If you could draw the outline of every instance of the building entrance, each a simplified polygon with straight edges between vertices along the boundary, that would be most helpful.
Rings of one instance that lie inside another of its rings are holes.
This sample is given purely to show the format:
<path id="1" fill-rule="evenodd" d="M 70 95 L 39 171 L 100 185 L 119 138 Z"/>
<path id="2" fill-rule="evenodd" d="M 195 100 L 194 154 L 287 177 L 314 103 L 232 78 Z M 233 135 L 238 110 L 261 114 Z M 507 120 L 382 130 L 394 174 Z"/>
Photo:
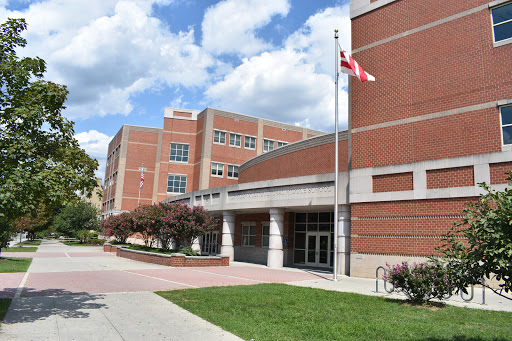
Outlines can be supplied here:
<path id="1" fill-rule="evenodd" d="M 307 241 L 306 250 L 307 258 L 305 263 L 307 266 L 320 267 L 331 267 L 329 254 L 330 254 L 330 232 L 307 232 Z"/>
<path id="2" fill-rule="evenodd" d="M 217 255 L 218 253 L 218 238 L 219 232 L 220 231 L 216 230 L 214 231 L 210 231 L 203 235 L 202 239 L 201 248 L 201 254 L 206 255 Z"/>

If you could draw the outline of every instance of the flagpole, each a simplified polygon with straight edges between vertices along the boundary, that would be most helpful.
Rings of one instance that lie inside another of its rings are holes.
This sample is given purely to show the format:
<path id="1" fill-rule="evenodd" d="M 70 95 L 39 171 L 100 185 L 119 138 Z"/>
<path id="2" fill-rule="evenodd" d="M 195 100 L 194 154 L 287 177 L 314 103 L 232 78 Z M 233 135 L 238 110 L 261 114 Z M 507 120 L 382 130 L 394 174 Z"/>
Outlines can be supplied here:
<path id="1" fill-rule="evenodd" d="M 140 206 L 140 202 L 141 188 L 142 188 L 141 184 L 139 184 L 139 188 L 138 201 L 138 207 Z M 143 175 L 144 169 L 144 164 L 142 164 L 142 166 L 141 171 Z"/>
<path id="2" fill-rule="evenodd" d="M 337 257 L 337 251 L 338 247 L 337 243 L 338 239 L 338 172 L 339 167 L 338 162 L 339 149 L 338 151 L 338 77 L 338 53 L 339 55 L 338 46 L 338 31 L 336 28 L 334 37 L 335 39 L 335 139 L 334 143 L 335 147 L 335 163 L 334 176 L 335 180 L 334 197 L 334 240 L 333 247 L 334 245 L 333 256 L 333 281 L 337 281 L 337 270 L 338 266 Z"/>

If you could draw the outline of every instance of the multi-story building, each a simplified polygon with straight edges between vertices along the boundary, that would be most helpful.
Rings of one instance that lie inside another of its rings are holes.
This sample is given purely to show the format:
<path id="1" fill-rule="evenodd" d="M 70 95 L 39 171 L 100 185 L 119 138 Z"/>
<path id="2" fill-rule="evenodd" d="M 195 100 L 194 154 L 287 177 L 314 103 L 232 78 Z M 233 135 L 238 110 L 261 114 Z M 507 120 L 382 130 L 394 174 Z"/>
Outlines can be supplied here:
<path id="1" fill-rule="evenodd" d="M 193 205 L 201 205 L 222 218 L 222 226 L 202 240 L 203 252 L 217 250 L 210 245 L 221 244 L 220 252 L 236 260 L 265 264 L 272 267 L 291 266 L 332 267 L 336 257 L 339 274 L 373 277 L 378 266 L 405 260 L 420 261 L 426 256 L 436 254 L 435 248 L 441 245 L 441 234 L 447 232 L 460 217 L 466 202 L 476 200 L 482 191 L 477 183 L 484 182 L 499 190 L 506 186 L 506 171 L 512 168 L 512 0 L 468 0 L 464 1 L 424 0 L 351 0 L 352 54 L 355 60 L 376 78 L 375 82 L 361 83 L 356 80 L 350 82 L 349 128 L 338 137 L 340 173 L 334 175 L 334 134 L 315 136 L 305 132 L 288 145 L 262 154 L 264 138 L 258 133 L 245 133 L 256 137 L 261 146 L 244 160 L 219 160 L 215 153 L 215 130 L 239 132 L 224 124 L 210 130 L 210 137 L 200 137 L 201 144 L 211 141 L 212 147 L 203 147 L 200 152 L 205 157 L 194 154 L 198 169 L 186 185 L 185 193 L 163 200 L 168 201 L 182 200 Z M 237 181 L 212 176 L 212 163 L 226 164 L 239 165 Z M 175 171 L 158 171 L 161 179 L 153 182 L 152 202 L 161 200 L 165 195 L 166 177 Z M 122 200 L 135 205 L 140 164 L 132 164 L 134 192 Z M 334 208 L 334 176 L 339 178 L 339 205 Z M 134 142 L 165 146 L 182 141 L 168 137 L 165 143 L 142 141 Z M 172 167 L 171 163 L 162 161 L 170 154 L 158 151 L 160 167 Z M 221 145 L 218 153 L 229 153 L 230 147 Z M 333 249 L 335 238 L 338 246 L 336 256 Z M 338 211 L 338 221 L 334 222 L 334 209 Z M 339 232 L 337 238 L 333 229 L 337 224 Z M 208 126 L 204 120 L 199 126 Z"/>
<path id="2" fill-rule="evenodd" d="M 201 112 L 193 110 L 165 108 L 163 128 L 153 128 L 129 125 L 124 125 L 109 144 L 105 178 L 105 185 L 102 208 L 105 215 L 117 212 L 134 210 L 139 204 L 149 204 L 156 203 L 175 195 L 210 188 L 234 184 L 238 182 L 239 166 L 252 157 L 296 141 L 325 133 L 318 131 L 258 118 L 207 108 Z M 142 167 L 144 170 L 144 181 L 141 188 Z"/>

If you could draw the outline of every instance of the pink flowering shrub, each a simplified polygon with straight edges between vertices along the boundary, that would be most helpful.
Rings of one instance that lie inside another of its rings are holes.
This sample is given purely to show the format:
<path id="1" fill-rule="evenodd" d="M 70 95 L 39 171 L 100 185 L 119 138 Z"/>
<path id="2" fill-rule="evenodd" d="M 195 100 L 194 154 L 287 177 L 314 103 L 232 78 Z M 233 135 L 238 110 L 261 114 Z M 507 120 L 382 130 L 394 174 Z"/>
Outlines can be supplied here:
<path id="1" fill-rule="evenodd" d="M 427 302 L 434 298 L 442 300 L 448 297 L 456 290 L 454 279 L 450 271 L 444 267 L 441 263 L 434 261 L 429 262 L 409 265 L 406 261 L 401 264 L 393 265 L 386 264 L 388 268 L 387 273 L 383 276 L 383 280 L 387 281 L 393 285 L 395 291 L 404 293 L 411 302 L 418 303 L 422 303 Z"/>
<path id="2" fill-rule="evenodd" d="M 134 224 L 132 214 L 127 212 L 124 212 L 119 215 L 114 215 L 110 216 L 102 222 L 102 227 L 106 235 L 110 237 L 114 237 L 120 243 L 126 243 L 127 238 L 133 233 L 133 228 Z"/>

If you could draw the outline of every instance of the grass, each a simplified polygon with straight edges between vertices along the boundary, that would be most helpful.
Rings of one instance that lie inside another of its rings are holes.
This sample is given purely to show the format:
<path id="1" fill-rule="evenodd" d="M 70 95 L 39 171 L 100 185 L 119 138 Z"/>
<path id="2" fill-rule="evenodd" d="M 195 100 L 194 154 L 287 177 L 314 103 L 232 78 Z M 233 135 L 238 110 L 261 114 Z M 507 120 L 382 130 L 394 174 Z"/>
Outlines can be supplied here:
<path id="1" fill-rule="evenodd" d="M 11 299 L 0 299 L 0 326 L 11 302 Z"/>
<path id="2" fill-rule="evenodd" d="M 36 252 L 38 248 L 39 247 L 30 247 L 22 246 L 24 247 L 15 246 L 11 246 L 13 247 L 6 248 L 2 248 L 2 252 Z"/>
<path id="3" fill-rule="evenodd" d="M 26 272 L 31 263 L 32 259 L 33 258 L 15 258 L 1 257 L 0 260 L 0 273 Z"/>
<path id="4" fill-rule="evenodd" d="M 102 244 L 94 243 L 86 242 L 88 243 L 80 243 L 80 241 L 64 241 L 62 243 L 68 246 L 102 246 Z"/>
<path id="5" fill-rule="evenodd" d="M 512 340 L 512 313 L 461 308 L 450 306 L 410 306 L 403 301 L 364 295 L 329 291 L 278 284 L 259 284 L 261 285 L 218 287 L 169 291 L 156 293 L 197 315 L 246 340 L 254 339 L 258 341 L 269 340 L 475 340 Z"/>
<path id="6" fill-rule="evenodd" d="M 41 244 L 41 240 L 26 240 L 21 243 L 23 247 L 24 246 L 39 246 Z M 17 246 L 20 244 L 15 245 Z"/>

